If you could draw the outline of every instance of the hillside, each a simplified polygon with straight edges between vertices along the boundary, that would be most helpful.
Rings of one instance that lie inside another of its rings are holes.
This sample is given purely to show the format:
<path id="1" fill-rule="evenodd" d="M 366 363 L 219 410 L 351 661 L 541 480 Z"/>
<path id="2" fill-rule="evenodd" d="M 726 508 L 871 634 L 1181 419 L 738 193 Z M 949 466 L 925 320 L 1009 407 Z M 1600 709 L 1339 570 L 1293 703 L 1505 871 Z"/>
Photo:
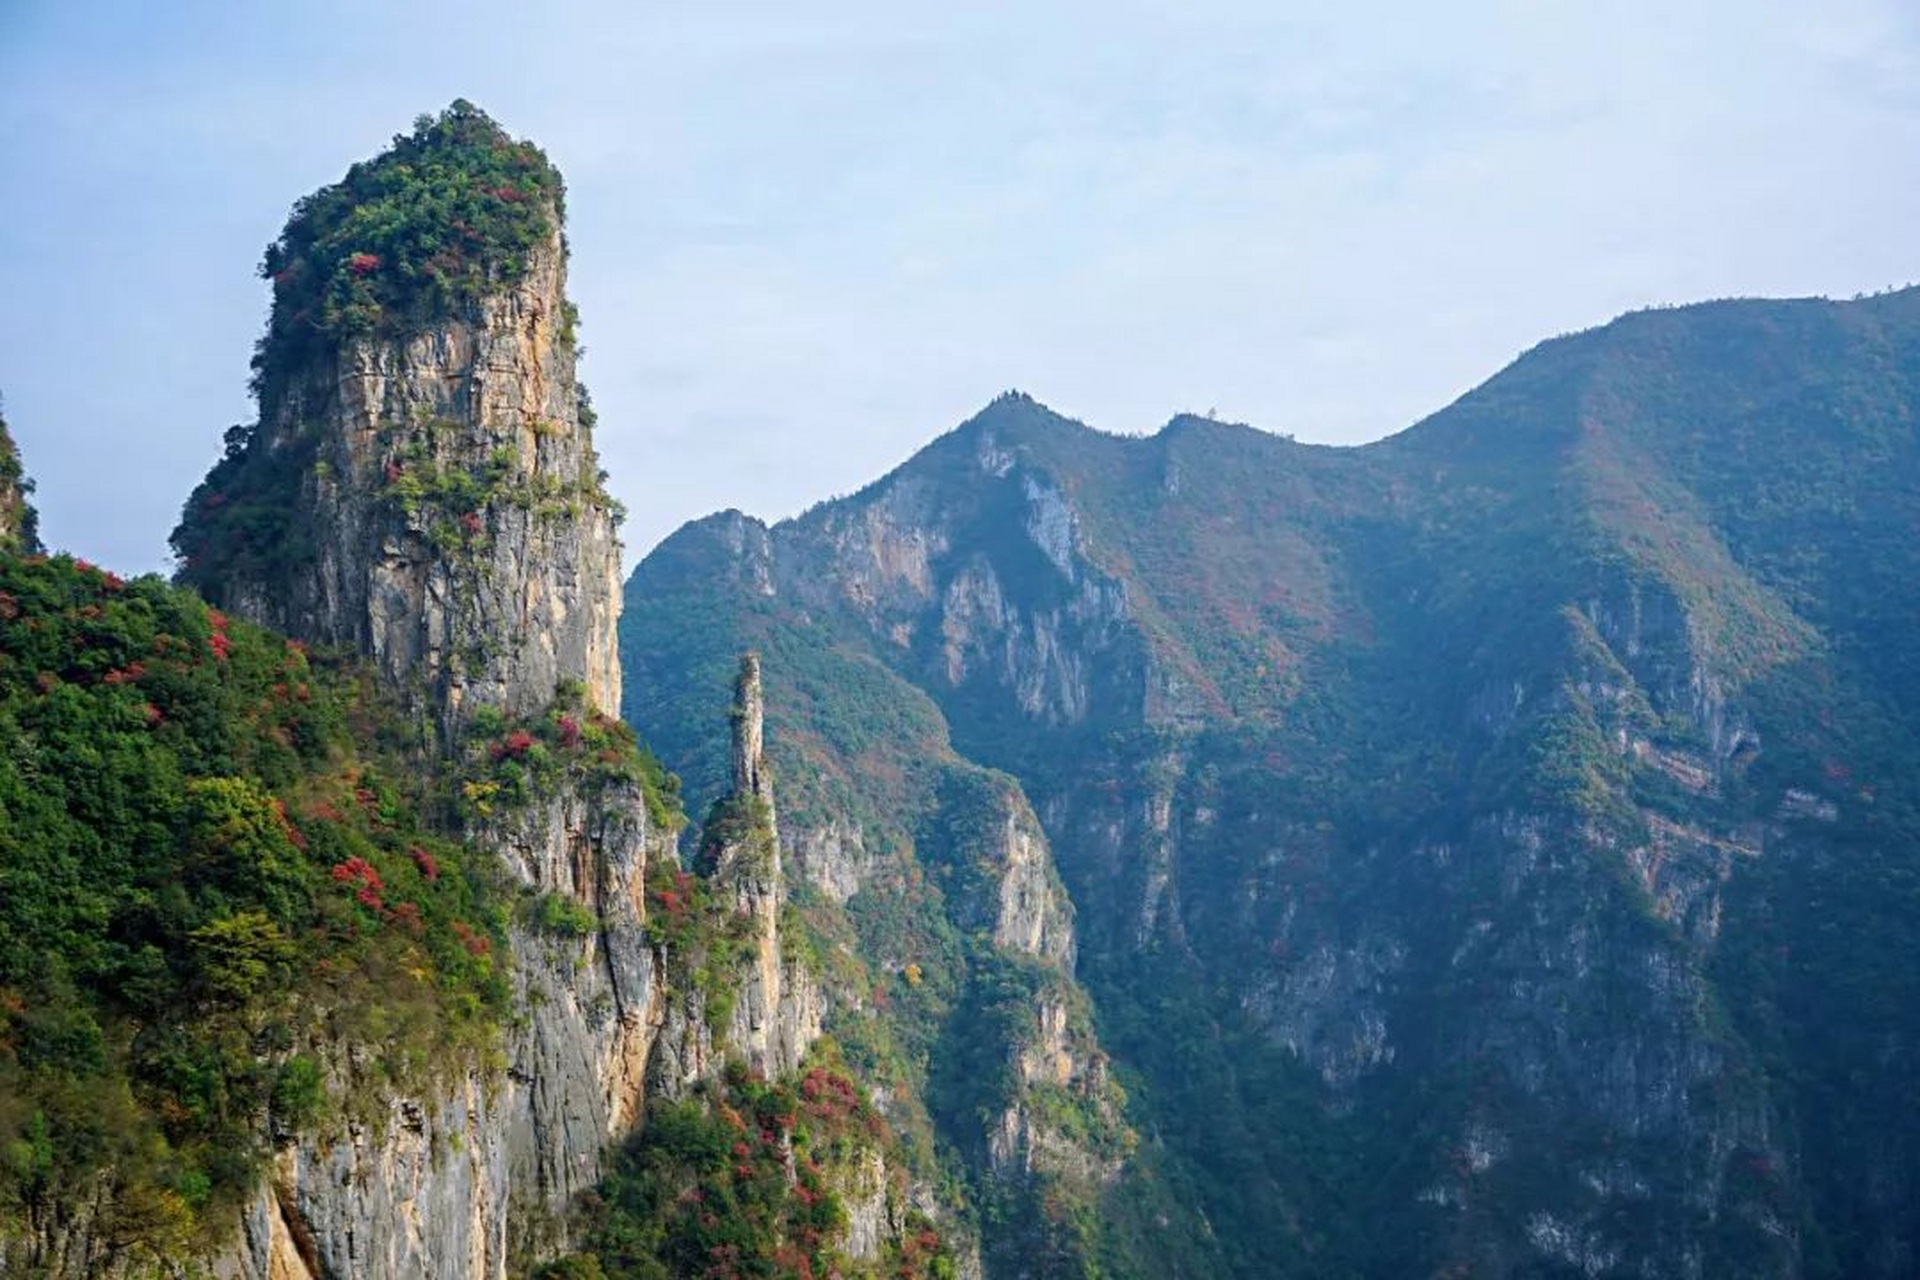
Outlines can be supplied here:
<path id="1" fill-rule="evenodd" d="M 945 1277 L 978 1272 L 971 1215 L 821 1023 L 832 1003 L 868 995 L 835 979 L 848 963 L 793 910 L 763 745 L 756 660 L 736 650 L 713 679 L 722 706 L 703 730 L 731 766 L 691 845 L 677 784 L 619 720 L 617 505 L 604 493 L 590 404 L 575 375 L 578 318 L 567 296 L 562 182 L 541 153 L 459 101 L 297 205 L 264 262 L 274 301 L 254 362 L 259 419 L 236 429 L 175 530 L 180 582 L 133 581 L 37 547 L 19 458 L 0 440 L 0 1010 L 0 1272 L 27 1276 L 253 1280 L 790 1275 Z"/>
<path id="2" fill-rule="evenodd" d="M 174 529 L 178 580 L 131 579 L 41 546 L 22 459 L 0 436 L 0 1275 L 221 1280 L 1118 1280 L 1172 1277 L 1908 1277 L 1920 1261 L 1920 741 L 1920 290 L 1857 301 L 1737 301 L 1642 313 L 1542 344 L 1456 403 L 1387 441 L 1343 450 L 1186 415 L 1149 437 L 1110 436 L 1010 392 L 863 490 L 771 527 L 733 510 L 682 527 L 619 583 L 621 507 L 607 494 L 568 285 L 565 184 L 545 154 L 460 100 L 297 203 L 261 265 L 272 301 L 253 364 L 257 419 L 235 428 Z"/>
<path id="3" fill-rule="evenodd" d="M 622 658 L 654 697 L 626 713 L 698 795 L 715 771 L 689 727 L 709 712 L 694 675 L 736 636 L 762 647 L 782 775 L 808 780 L 786 828 L 796 850 L 832 831 L 882 843 L 929 806 L 911 780 L 950 754 L 1011 775 L 1031 800 L 1070 894 L 1094 1027 L 1128 1093 L 1127 1124 L 1152 1138 L 1132 1160 L 1178 1204 L 1165 1253 L 1093 1243 L 1114 1274 L 1903 1275 L 1914 1263 L 1920 1138 L 1900 1100 L 1916 1083 L 1920 1000 L 1908 960 L 1920 951 L 1920 671 L 1902 638 L 1919 618 L 1920 455 L 1911 394 L 1920 365 L 1920 293 L 1853 302 L 1730 302 L 1642 314 L 1542 345 L 1446 410 L 1378 445 L 1338 450 L 1190 417 L 1149 438 L 1110 437 L 1008 395 L 871 487 L 770 529 L 735 513 L 688 526 L 645 560 L 631 579 Z"/>

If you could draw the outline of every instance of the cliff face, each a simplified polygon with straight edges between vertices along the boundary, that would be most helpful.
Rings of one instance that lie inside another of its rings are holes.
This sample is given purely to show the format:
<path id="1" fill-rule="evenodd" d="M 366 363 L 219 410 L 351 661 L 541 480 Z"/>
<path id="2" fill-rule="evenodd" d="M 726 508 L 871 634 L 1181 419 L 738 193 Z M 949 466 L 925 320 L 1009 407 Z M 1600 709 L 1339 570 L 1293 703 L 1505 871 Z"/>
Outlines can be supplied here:
<path id="1" fill-rule="evenodd" d="M 293 286 L 284 284 L 259 370 L 261 418 L 190 502 L 176 541 L 185 554 L 181 575 L 227 609 L 305 641 L 363 653 L 434 733 L 440 755 L 486 759 L 488 735 L 494 760 L 520 756 L 512 726 L 557 724 L 577 739 L 581 722 L 619 709 L 617 541 L 577 383 L 558 195 L 517 197 L 544 201 L 532 246 L 509 264 L 482 264 L 490 284 L 408 324 L 383 323 L 297 348 L 275 343 Z M 505 804 L 487 790 L 463 814 L 460 834 L 504 867 L 521 903 L 508 930 L 515 998 L 501 1065 L 474 1068 L 420 1097 L 391 1099 L 390 1116 L 300 1138 L 281 1150 L 275 1175 L 247 1220 L 248 1240 L 226 1269 L 240 1275 L 277 1275 L 294 1255 L 320 1275 L 493 1277 L 559 1246 L 573 1202 L 601 1178 L 606 1152 L 642 1115 L 651 1050 L 667 1015 L 657 947 L 645 930 L 648 863 L 674 860 L 673 833 L 652 819 L 640 787 L 567 769 Z M 363 1087 L 354 1060 L 380 1046 L 351 1045 L 335 1084 L 344 1093 Z M 380 254 L 356 253 L 343 279 L 393 268 Z M 480 128 L 456 109 L 454 126 Z M 316 270 L 302 260 L 283 273 Z"/>
<path id="2" fill-rule="evenodd" d="M 797 1069 L 809 1045 L 821 1035 L 822 997 L 811 972 L 784 952 L 780 930 L 786 890 L 772 780 L 764 754 L 764 707 L 759 657 L 751 652 L 742 659 L 732 712 L 732 790 L 708 824 L 707 875 L 720 891 L 731 895 L 737 915 L 748 923 L 748 952 L 726 1036 L 727 1045 L 744 1054 L 749 1067 L 771 1078 Z"/>
<path id="3" fill-rule="evenodd" d="M 6 427 L 4 419 L 0 417 L 0 553 L 38 550 L 37 515 L 27 498 L 33 487 L 25 475 L 17 447 Z"/>
<path id="4" fill-rule="evenodd" d="M 834 952 L 822 978 L 826 1031 L 859 1069 L 877 1107 L 908 1143 L 915 1200 L 988 1275 L 1056 1276 L 1103 1264 L 1111 1244 L 1084 1231 L 1087 1214 L 1111 1215 L 1150 1234 L 1164 1189 L 1141 1160 L 1075 971 L 1075 915 L 1040 823 L 1016 780 L 958 759 L 926 697 L 878 664 L 846 653 L 793 614 L 811 607 L 805 584 L 786 581 L 771 561 L 766 527 L 729 514 L 683 532 L 630 584 L 631 600 L 651 602 L 624 637 L 637 685 L 659 683 L 673 700 L 672 713 L 630 697 L 628 709 L 685 779 L 690 797 L 717 796 L 707 835 L 720 867 L 780 864 L 789 894 L 783 938 Z M 777 824 L 763 823 L 753 860 L 744 858 L 729 809 L 752 788 L 751 753 L 722 753 L 690 726 L 720 714 L 712 672 L 738 647 L 759 648 L 765 671 L 745 680 L 733 711 L 745 742 L 763 726 L 783 795 Z M 741 608 L 679 652 L 679 609 L 717 583 Z M 942 1182 L 967 1186 L 974 1216 L 928 1194 Z M 681 685 L 655 664 L 665 661 L 698 676 Z M 895 590 L 872 578 L 875 597 Z"/>
<path id="5" fill-rule="evenodd" d="M 197 493 L 182 527 L 191 528 L 271 472 L 285 504 L 282 557 L 224 560 L 219 539 L 199 544 L 181 573 L 216 603 L 285 633 L 366 653 L 395 684 L 414 689 L 450 737 L 482 706 L 516 716 L 544 712 L 562 680 L 584 683 L 590 705 L 610 714 L 620 705 L 617 645 L 619 548 L 589 429 L 582 421 L 565 292 L 565 255 L 556 215 L 516 282 L 420 332 L 349 338 L 291 370 L 272 370 L 259 424 L 237 466 Z"/>
<path id="6" fill-rule="evenodd" d="M 1885 638 L 1917 617 L 1911 541 L 1920 459 L 1909 402 L 1920 367 L 1920 293 L 1862 303 L 1731 304 L 1641 316 L 1545 346 L 1432 420 L 1379 446 L 1333 451 L 1187 417 L 1148 440 L 1103 436 L 1018 397 L 1005 399 L 866 490 L 769 529 L 731 513 L 686 528 L 651 555 L 632 580 L 660 609 L 622 629 L 628 660 L 662 696 L 629 712 L 697 787 L 715 766 L 684 731 L 684 680 L 706 661 L 675 612 L 761 644 L 816 783 L 788 839 L 801 872 L 851 910 L 886 882 L 888 812 L 962 808 L 916 781 L 958 752 L 1017 777 L 1071 897 L 1071 949 L 1115 1056 L 1151 1089 L 1130 1120 L 1159 1141 L 1111 1165 L 1095 1143 L 1064 1154 L 1027 1126 L 1059 1103 L 995 1110 L 989 1168 L 1051 1161 L 1093 1183 L 1141 1163 L 1179 1169 L 1184 1192 L 1153 1200 L 1163 1240 L 1118 1254 L 1117 1275 L 1375 1274 L 1902 1275 L 1914 1255 L 1912 1135 L 1874 1139 L 1920 1073 L 1907 979 L 1879 959 L 1915 945 L 1908 886 L 1920 836 L 1908 816 L 1920 680 Z M 949 858 L 954 822 L 921 821 L 914 839 L 961 927 L 1015 950 L 1048 949 L 1045 878 L 1024 874 L 1017 806 L 993 857 Z M 1100 1060 L 1041 995 L 1012 1071 L 1030 1085 L 1096 1080 Z M 1128 1214 L 1110 1189 L 1101 1234 L 1124 1232 Z M 988 1246 L 988 1270 L 1023 1266 Z"/>

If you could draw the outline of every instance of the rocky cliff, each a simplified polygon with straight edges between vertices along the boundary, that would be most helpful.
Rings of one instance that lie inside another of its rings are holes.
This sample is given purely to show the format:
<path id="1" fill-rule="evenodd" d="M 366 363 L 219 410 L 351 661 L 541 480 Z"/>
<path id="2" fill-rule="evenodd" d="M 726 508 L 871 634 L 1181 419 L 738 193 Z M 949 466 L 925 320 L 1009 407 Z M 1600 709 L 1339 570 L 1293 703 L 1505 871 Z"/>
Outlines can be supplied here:
<path id="1" fill-rule="evenodd" d="M 321 271 L 329 192 L 304 202 L 275 251 L 276 313 L 257 366 L 261 416 L 190 501 L 178 534 L 183 578 L 222 607 L 301 640 L 363 653 L 435 733 L 438 754 L 499 760 L 533 753 L 527 726 L 560 724 L 563 737 L 619 709 L 617 539 L 577 381 L 558 187 L 539 154 L 459 104 L 372 165 L 431 175 L 506 152 L 521 178 L 480 197 L 531 215 L 524 250 L 494 262 L 482 242 L 465 268 L 477 283 L 424 312 L 382 292 L 371 318 L 294 346 L 304 277 Z M 460 834 L 497 857 L 522 902 L 509 927 L 515 1006 L 499 1067 L 477 1066 L 418 1098 L 392 1098 L 389 1116 L 291 1143 L 250 1222 L 245 1273 L 282 1254 L 282 1228 L 321 1275 L 494 1276 L 557 1245 L 573 1201 L 601 1178 L 604 1154 L 640 1117 L 650 1052 L 665 1015 L 657 952 L 645 929 L 648 863 L 674 859 L 673 832 L 650 814 L 639 786 L 565 768 L 545 774 L 508 800 L 470 788 Z M 362 282 L 402 268 L 392 255 L 356 250 L 342 278 Z M 365 189 L 360 208 L 387 189 L 362 166 L 344 184 Z M 350 1045 L 339 1088 L 355 1089 L 353 1055 L 380 1049 Z"/>
<path id="2" fill-rule="evenodd" d="M 683 531 L 629 584 L 630 602 L 650 601 L 623 636 L 636 683 L 669 690 L 671 715 L 630 697 L 628 713 L 662 735 L 657 745 L 684 775 L 689 796 L 715 795 L 721 823 L 730 798 L 744 793 L 742 763 L 687 727 L 725 710 L 710 694 L 731 650 L 752 645 L 762 652 L 766 735 L 783 794 L 776 847 L 790 887 L 789 936 L 827 949 L 825 1030 L 871 1089 L 876 1106 L 909 1141 L 903 1155 L 919 1184 L 964 1187 L 965 1200 L 919 1199 L 950 1237 L 978 1235 L 979 1265 L 994 1275 L 1060 1276 L 1105 1263 L 1109 1241 L 1088 1226 L 1103 1214 L 1150 1231 L 1167 1188 L 1139 1149 L 1075 971 L 1075 915 L 1044 832 L 1016 779 L 959 760 L 925 694 L 791 614 L 808 607 L 801 587 L 776 577 L 765 526 L 731 513 Z M 715 583 L 741 607 L 685 649 L 664 628 Z M 748 727 L 760 722 L 760 705 L 741 697 L 733 711 Z"/>
<path id="3" fill-rule="evenodd" d="M 215 603 L 290 635 L 366 653 L 393 683 L 413 690 L 450 742 L 478 707 L 518 716 L 543 714 L 562 682 L 579 682 L 592 709 L 617 714 L 620 689 L 615 630 L 620 604 L 616 513 L 603 488 L 584 393 L 575 376 L 575 315 L 568 299 L 558 178 L 533 148 L 515 144 L 470 109 L 455 108 L 411 144 L 384 159 L 390 165 L 460 167 L 464 150 L 509 151 L 521 177 L 480 197 L 520 214 L 524 246 L 496 250 L 463 222 L 436 234 L 479 241 L 443 270 L 475 277 L 464 291 L 444 284 L 428 312 L 412 299 L 417 279 L 390 286 L 406 293 L 296 345 L 288 336 L 325 321 L 303 283 L 328 267 L 303 222 L 323 218 L 326 193 L 307 201 L 275 251 L 276 312 L 258 362 L 259 423 L 229 437 L 229 454 L 191 498 L 175 538 L 183 579 Z M 404 269 L 392 256 L 356 251 L 343 267 L 359 288 Z M 438 255 L 413 273 L 431 274 Z"/>
<path id="4" fill-rule="evenodd" d="M 36 555 L 15 457 L 0 451 L 0 718 L 14 747 L 0 762 L 0 1132 L 0 1272 L 122 1278 L 211 1274 L 237 1280 L 689 1273 L 716 1265 L 908 1280 L 978 1272 L 966 1206 L 936 1192 L 930 1144 L 897 1135 L 891 1094 L 822 1032 L 828 1015 L 885 999 L 843 937 L 819 933 L 785 875 L 757 656 L 716 677 L 707 740 L 731 765 L 685 864 L 678 785 L 620 721 L 616 508 L 602 490 L 565 287 L 562 182 L 540 152 L 460 102 L 300 204 L 265 259 L 275 302 L 254 363 L 259 422 L 237 429 L 173 535 L 185 589 Z M 1028 818 L 1004 916 L 1051 892 Z M 1065 924 L 1006 926 L 1058 956 Z"/>
<path id="5" fill-rule="evenodd" d="M 38 544 L 36 513 L 28 500 L 32 487 L 24 472 L 17 447 L 6 427 L 4 418 L 0 418 L 0 551 L 37 550 Z"/>
<path id="6" fill-rule="evenodd" d="M 676 615 L 759 643 L 815 779 L 793 859 L 833 900 L 855 906 L 885 872 L 886 815 L 917 804 L 954 752 L 1017 777 L 1070 893 L 1077 967 L 1117 1063 L 1147 1086 L 1126 1119 L 1155 1138 L 1130 1158 L 1173 1176 L 1145 1191 L 1160 1238 L 1101 1254 L 1131 1212 L 1110 1194 L 1086 1236 L 1117 1275 L 1902 1275 L 1913 1263 L 1914 1136 L 1895 1098 L 1920 1078 L 1909 981 L 1888 959 L 1916 945 L 1911 775 L 1920 679 L 1890 635 L 1918 617 L 1911 538 L 1920 468 L 1910 397 L 1920 369 L 1920 292 L 1862 302 L 1738 303 L 1640 315 L 1541 347 L 1443 413 L 1380 445 L 1337 451 L 1186 416 L 1148 440 L 1106 436 L 1010 395 L 862 492 L 770 529 L 732 513 L 687 527 L 647 558 L 629 584 L 660 607 L 622 629 L 626 659 L 660 695 L 627 711 L 697 788 L 715 765 L 678 723 L 710 658 Z M 1036 1036 L 1010 1061 L 1022 1080 L 1093 1079 L 1088 1048 L 1060 1055 L 1044 997 Z M 1044 909 L 1011 931 L 948 869 L 938 881 L 963 928 L 1026 946 Z M 1017 1113 L 990 1109 L 993 1168 L 1046 1156 Z M 1001 903 L 1041 902 L 1040 880 L 1002 879 Z M 916 856 L 949 846 L 923 821 Z"/>

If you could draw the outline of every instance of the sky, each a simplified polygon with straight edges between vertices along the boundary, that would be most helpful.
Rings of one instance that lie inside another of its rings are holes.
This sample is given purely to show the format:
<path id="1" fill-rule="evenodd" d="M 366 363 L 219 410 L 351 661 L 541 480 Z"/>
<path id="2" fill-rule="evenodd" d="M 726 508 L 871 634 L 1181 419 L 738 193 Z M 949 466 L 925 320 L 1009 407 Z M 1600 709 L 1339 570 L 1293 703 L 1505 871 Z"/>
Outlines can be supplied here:
<path id="1" fill-rule="evenodd" d="M 626 503 L 629 564 L 682 522 L 730 506 L 778 519 L 873 479 L 1010 387 L 1107 431 L 1152 432 L 1177 412 L 1202 412 L 1323 443 L 1359 443 L 1398 431 L 1477 384 L 1535 342 L 1639 307 L 1729 296 L 1850 296 L 1920 279 L 1920 8 L 1909 0 L 1648 0 L 1158 4 L 863 0 L 824 4 L 460 0 L 456 3 L 3 0 L 0 20 L 0 396 L 33 476 L 48 542 L 124 571 L 169 568 L 165 537 L 231 424 L 252 419 L 246 368 L 268 301 L 255 267 L 294 200 L 376 152 L 416 117 L 464 96 L 547 150 L 568 180 L 572 277 L 610 487 Z"/>

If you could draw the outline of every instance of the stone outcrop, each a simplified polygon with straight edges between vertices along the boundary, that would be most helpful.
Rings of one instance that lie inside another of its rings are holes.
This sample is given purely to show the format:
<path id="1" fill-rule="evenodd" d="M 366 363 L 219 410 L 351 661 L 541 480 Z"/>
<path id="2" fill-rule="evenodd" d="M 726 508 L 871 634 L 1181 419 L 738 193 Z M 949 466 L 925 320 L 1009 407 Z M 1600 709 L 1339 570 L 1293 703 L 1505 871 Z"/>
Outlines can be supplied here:
<path id="1" fill-rule="evenodd" d="M 285 499 L 289 549 L 280 561 L 188 562 L 181 573 L 221 606 L 289 635 L 363 652 L 435 717 L 449 740 L 480 706 L 519 716 L 542 712 L 563 680 L 583 684 L 592 707 L 618 714 L 619 543 L 588 426 L 582 418 L 565 294 L 566 256 L 556 213 L 552 233 L 510 286 L 417 333 L 346 338 L 304 366 L 267 379 L 260 417 L 240 469 L 299 468 Z M 188 526 L 224 496 L 218 489 L 198 495 Z"/>
<path id="2" fill-rule="evenodd" d="M 261 421 L 223 475 L 238 490 L 256 475 L 298 473 L 285 495 L 277 561 L 252 553 L 219 558 L 225 543 L 210 538 L 181 573 L 227 608 L 296 638 L 363 653 L 452 754 L 482 708 L 510 721 L 543 716 L 563 693 L 592 713 L 618 714 L 618 544 L 576 378 L 559 209 L 547 209 L 550 233 L 507 284 L 414 331 L 357 335 L 319 346 L 297 367 L 263 369 Z M 319 1276 L 493 1278 L 563 1245 L 573 1201 L 601 1177 L 607 1149 L 641 1119 L 655 1038 L 668 1017 L 658 955 L 644 930 L 647 864 L 675 857 L 674 833 L 654 826 L 639 788 L 568 775 L 527 805 L 471 817 L 458 835 L 496 855 L 527 905 L 509 928 L 516 1014 L 506 1028 L 503 1065 L 463 1068 L 414 1097 L 390 1098 L 384 1120 L 350 1122 L 285 1144 L 223 1272 L 249 1280 L 286 1274 L 297 1256 Z M 357 1092 L 363 1045 L 315 1047 L 337 1061 L 336 1093 Z M 544 928 L 537 905 L 551 895 L 585 910 L 591 929 Z M 206 520 L 222 492 L 204 488 L 185 521 Z"/>
<path id="3" fill-rule="evenodd" d="M 33 486 L 25 475 L 17 447 L 8 430 L 4 419 L 0 417 L 0 552 L 38 550 L 37 515 L 27 498 Z"/>
<path id="4" fill-rule="evenodd" d="M 732 789 L 716 806 L 707 835 L 706 870 L 717 892 L 731 895 L 737 915 L 749 923 L 749 947 L 725 1036 L 726 1045 L 762 1075 L 773 1076 L 795 1069 L 809 1046 L 820 1035 L 824 1013 L 822 996 L 813 974 L 783 953 L 780 931 L 785 891 L 779 830 L 772 780 L 764 754 L 764 699 L 759 656 L 750 652 L 741 659 L 731 717 Z"/>

